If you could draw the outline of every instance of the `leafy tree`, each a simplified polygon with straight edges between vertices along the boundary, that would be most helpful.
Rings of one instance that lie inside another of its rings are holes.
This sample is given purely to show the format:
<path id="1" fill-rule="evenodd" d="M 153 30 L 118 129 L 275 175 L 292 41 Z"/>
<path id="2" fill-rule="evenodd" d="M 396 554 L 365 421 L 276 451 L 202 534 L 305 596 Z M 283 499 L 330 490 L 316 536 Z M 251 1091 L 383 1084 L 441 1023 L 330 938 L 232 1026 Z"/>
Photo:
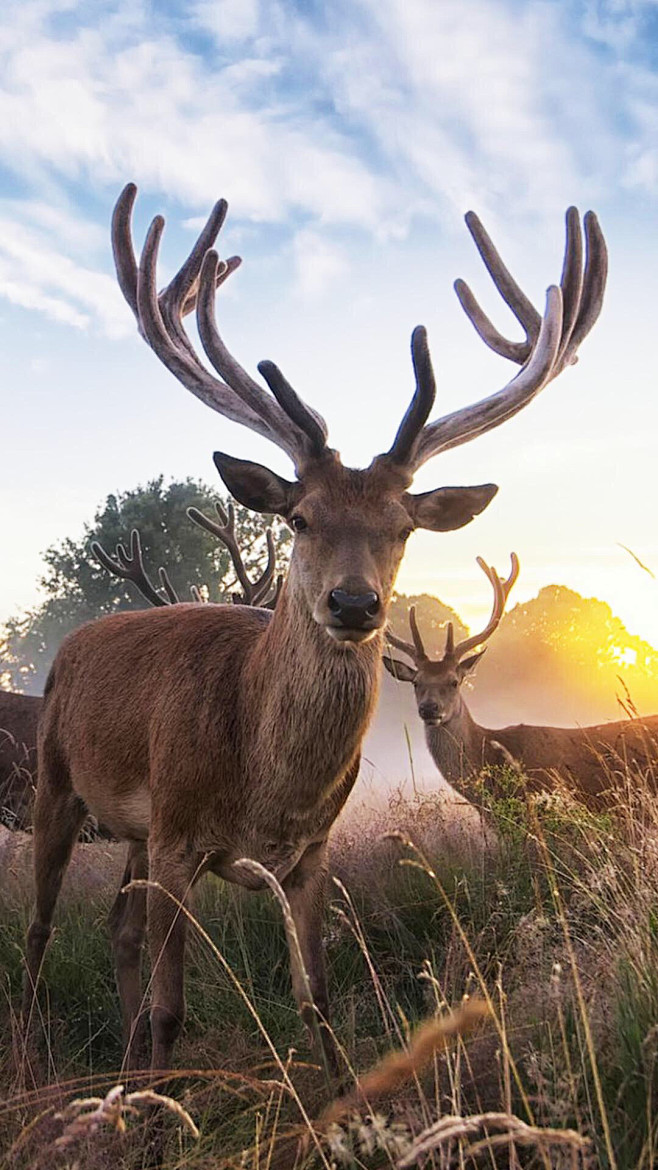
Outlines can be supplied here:
<path id="1" fill-rule="evenodd" d="M 563 585 L 550 585 L 541 589 L 537 597 L 512 609 L 504 618 L 475 674 L 473 709 L 481 718 L 496 722 L 538 722 L 574 725 L 624 717 L 616 696 L 625 702 L 626 690 L 640 713 L 647 714 L 658 710 L 658 652 L 640 637 L 631 634 L 607 603 L 595 598 L 586 598 Z"/>
<path id="2" fill-rule="evenodd" d="M 59 644 L 68 633 L 82 623 L 114 612 L 143 608 L 145 603 L 133 585 L 115 578 L 98 564 L 90 550 L 91 540 L 97 540 L 112 554 L 118 542 L 127 542 L 132 528 L 139 530 L 147 572 L 156 583 L 158 566 L 165 566 L 175 589 L 183 601 L 189 599 L 191 584 L 207 591 L 210 601 L 228 601 L 236 583 L 228 552 L 217 539 L 190 521 L 185 512 L 190 505 L 215 516 L 215 501 L 225 501 L 216 491 L 193 479 L 165 484 L 161 477 L 118 495 L 109 495 L 78 541 L 70 538 L 48 548 L 43 556 L 47 569 L 39 584 L 45 599 L 35 608 L 10 619 L 5 625 L 1 652 L 3 681 L 8 688 L 39 694 Z M 258 516 L 236 504 L 236 527 L 247 567 L 256 574 L 264 567 L 266 551 L 264 532 L 268 521 L 273 530 L 280 569 L 287 564 L 290 534 L 280 520 Z"/>

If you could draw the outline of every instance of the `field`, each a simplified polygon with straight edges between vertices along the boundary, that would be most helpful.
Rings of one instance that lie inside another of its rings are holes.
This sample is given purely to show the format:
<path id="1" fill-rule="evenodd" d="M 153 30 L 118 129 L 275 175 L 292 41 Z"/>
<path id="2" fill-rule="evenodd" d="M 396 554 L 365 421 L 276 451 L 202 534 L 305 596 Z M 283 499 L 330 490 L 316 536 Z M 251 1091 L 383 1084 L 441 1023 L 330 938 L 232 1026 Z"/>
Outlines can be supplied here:
<path id="1" fill-rule="evenodd" d="M 271 894 L 244 895 L 210 878 L 199 886 L 188 955 L 188 1020 L 177 1056 L 178 1075 L 159 1087 L 189 1113 L 201 1135 L 194 1139 L 181 1117 L 166 1111 L 165 1166 L 271 1169 L 279 1167 L 478 1166 L 610 1167 L 650 1170 L 658 1159 L 655 1101 L 658 1046 L 658 829 L 647 777 L 622 774 L 616 813 L 593 816 L 565 795 L 525 801 L 515 774 L 498 773 L 496 800 L 482 794 L 483 815 L 431 795 L 407 801 L 395 796 L 380 814 L 358 808 L 337 827 L 333 856 L 334 886 L 325 930 L 335 1029 L 346 1062 L 346 1087 L 392 1048 L 404 1048 L 418 1023 L 461 1004 L 465 996 L 483 1000 L 491 1015 L 444 1052 L 440 1049 L 400 1085 L 385 1068 L 382 1091 L 330 1123 L 321 1116 L 331 1094 L 314 1064 L 290 992 L 281 908 Z M 107 843 L 80 846 L 58 911 L 57 930 L 46 959 L 36 1050 L 27 1054 L 18 1041 L 15 1017 L 30 896 L 29 838 L 7 833 L 0 857 L 3 873 L 0 913 L 0 967 L 3 977 L 0 1023 L 0 1166 L 140 1167 L 152 1161 L 143 1109 L 126 1113 L 126 1133 L 106 1123 L 94 1132 L 55 1117 L 74 1097 L 103 1096 L 121 1079 L 118 1005 L 104 920 L 122 869 L 123 848 Z M 447 1117 L 462 1118 L 427 1139 L 434 1151 L 419 1153 L 419 1136 Z"/>

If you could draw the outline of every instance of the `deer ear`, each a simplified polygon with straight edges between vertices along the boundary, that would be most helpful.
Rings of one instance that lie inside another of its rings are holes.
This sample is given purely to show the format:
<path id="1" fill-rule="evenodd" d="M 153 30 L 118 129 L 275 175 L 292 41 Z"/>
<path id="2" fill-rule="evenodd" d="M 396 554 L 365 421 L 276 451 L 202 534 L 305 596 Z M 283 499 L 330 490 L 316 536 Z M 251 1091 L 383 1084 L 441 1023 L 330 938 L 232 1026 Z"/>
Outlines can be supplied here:
<path id="1" fill-rule="evenodd" d="M 485 509 L 498 491 L 497 485 L 487 484 L 473 487 L 443 487 L 430 492 L 416 494 L 406 493 L 405 504 L 416 526 L 434 531 L 448 531 L 458 529 L 464 526 Z"/>
<path id="2" fill-rule="evenodd" d="M 473 671 L 486 650 L 485 646 L 481 651 L 459 663 L 457 668 L 460 675 L 463 678 Z"/>
<path id="3" fill-rule="evenodd" d="M 416 669 L 404 663 L 385 654 L 383 657 L 383 662 L 386 669 L 396 681 L 414 682 L 416 675 Z"/>
<path id="4" fill-rule="evenodd" d="M 241 504 L 253 511 L 269 514 L 273 513 L 286 517 L 294 506 L 299 492 L 299 484 L 287 481 L 262 465 L 245 460 L 241 460 L 219 452 L 215 452 L 213 458 L 216 467 L 229 493 Z"/>

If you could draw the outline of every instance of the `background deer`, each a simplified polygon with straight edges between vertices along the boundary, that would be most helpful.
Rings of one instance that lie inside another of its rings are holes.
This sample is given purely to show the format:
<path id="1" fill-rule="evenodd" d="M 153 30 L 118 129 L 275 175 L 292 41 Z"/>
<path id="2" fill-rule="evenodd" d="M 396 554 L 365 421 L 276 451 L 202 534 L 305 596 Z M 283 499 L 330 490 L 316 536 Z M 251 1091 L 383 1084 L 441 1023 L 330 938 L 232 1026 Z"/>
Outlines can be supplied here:
<path id="1" fill-rule="evenodd" d="M 31 822 L 31 815 L 36 767 L 37 726 L 42 706 L 41 697 L 0 690 L 0 823 L 4 823 L 13 828 L 27 828 Z"/>
<path id="2" fill-rule="evenodd" d="M 275 607 L 283 579 L 280 575 L 275 585 L 276 553 L 271 529 L 266 530 L 267 560 L 264 570 L 255 582 L 251 581 L 243 559 L 235 529 L 235 510 L 232 503 L 228 503 L 228 512 L 218 500 L 215 505 L 218 514 L 219 522 L 207 517 L 196 508 L 188 508 L 188 515 L 192 521 L 218 538 L 228 550 L 242 592 L 233 593 L 231 599 L 234 603 L 271 609 Z M 98 541 L 93 541 L 91 547 L 94 554 L 104 568 L 114 576 L 132 582 L 150 605 L 157 607 L 180 603 L 180 598 L 174 589 L 165 567 L 161 566 L 158 571 L 162 593 L 154 586 L 145 569 L 139 531 L 132 530 L 130 540 L 130 553 L 121 542 L 116 547 L 115 557 L 111 556 Z M 190 590 L 193 602 L 205 601 L 198 588 L 193 585 Z"/>
<path id="3" fill-rule="evenodd" d="M 434 662 L 426 654 L 413 607 L 409 614 L 413 643 L 405 641 L 388 631 L 388 641 L 411 658 L 414 666 L 386 655 L 383 664 L 396 680 L 412 683 L 430 754 L 443 777 L 468 800 L 478 800 L 478 777 L 485 766 L 512 763 L 519 765 L 531 791 L 554 789 L 559 775 L 587 805 L 597 808 L 614 802 L 620 790 L 614 775 L 626 776 L 629 763 L 647 770 L 647 778 L 652 787 L 658 787 L 658 715 L 574 729 L 524 725 L 492 729 L 480 726 L 471 716 L 462 693 L 462 685 L 485 651 L 485 643 L 498 628 L 510 590 L 518 577 L 518 558 L 512 553 L 512 571 L 505 581 L 479 557 L 478 562 L 493 586 L 494 600 L 491 617 L 485 629 L 455 645 L 452 623 L 448 624 L 444 657 Z M 465 655 L 478 647 L 483 649 L 465 659 Z"/>
<path id="4" fill-rule="evenodd" d="M 137 1040 L 143 1018 L 139 955 L 147 921 L 152 964 L 151 997 L 152 1067 L 168 1068 L 184 1016 L 184 959 L 186 920 L 178 909 L 203 871 L 254 889 L 260 883 L 238 864 L 244 856 L 260 861 L 280 879 L 289 900 L 316 1008 L 326 1021 L 328 1005 L 321 932 L 329 832 L 358 775 L 360 746 L 377 700 L 387 609 L 407 538 L 416 527 L 442 531 L 460 528 L 488 506 L 496 486 L 446 487 L 415 495 L 409 490 L 415 471 L 436 454 L 486 432 L 514 415 L 569 363 L 600 312 L 607 265 L 604 240 L 593 213 L 585 217 L 587 253 L 583 270 L 580 220 L 574 208 L 567 213 L 567 241 L 561 286 L 550 288 L 542 318 L 511 278 L 475 215 L 467 223 L 496 285 L 525 329 L 526 342 L 513 345 L 493 328 L 464 284 L 457 285 L 461 302 L 485 341 L 523 367 L 502 390 L 479 402 L 427 424 L 436 393 L 425 329 L 416 328 L 411 342 L 416 388 L 390 449 L 364 470 L 347 469 L 327 442 L 327 426 L 269 361 L 258 365 L 272 396 L 244 370 L 225 346 L 214 317 L 215 291 L 239 264 L 235 257 L 222 264 L 212 246 L 226 215 L 226 202 L 217 203 L 182 269 L 158 295 L 155 270 L 164 220 L 153 219 L 138 265 L 132 247 L 131 218 L 136 188 L 129 184 L 117 203 L 113 219 L 113 244 L 119 282 L 146 342 L 184 386 L 217 412 L 269 438 L 291 457 L 297 474 L 290 482 L 264 466 L 216 452 L 214 462 L 229 492 L 247 508 L 284 517 L 295 533 L 290 569 L 274 613 L 251 607 L 180 604 L 106 617 L 73 633 L 61 647 L 50 674 L 40 735 L 39 780 L 35 816 L 36 907 L 28 935 L 24 1017 L 28 1013 L 58 894 L 81 819 L 88 808 L 134 846 L 134 873 L 156 884 L 128 892 L 117 938 L 117 967 L 126 1039 Z M 195 308 L 201 343 L 218 377 L 201 364 L 183 327 L 183 316 Z M 291 956 L 293 990 L 307 1024 L 316 1020 L 297 961 Z M 326 1027 L 322 1033 L 325 1059 L 337 1066 L 333 1041 Z"/>

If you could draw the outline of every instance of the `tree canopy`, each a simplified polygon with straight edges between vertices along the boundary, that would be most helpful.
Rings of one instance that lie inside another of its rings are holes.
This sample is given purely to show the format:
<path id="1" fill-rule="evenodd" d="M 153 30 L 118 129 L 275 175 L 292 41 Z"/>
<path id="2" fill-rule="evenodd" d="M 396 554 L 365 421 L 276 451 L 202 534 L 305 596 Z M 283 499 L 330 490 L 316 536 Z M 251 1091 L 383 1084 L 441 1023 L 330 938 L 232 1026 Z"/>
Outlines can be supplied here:
<path id="1" fill-rule="evenodd" d="M 210 601 L 228 601 L 236 582 L 228 553 L 220 541 L 190 521 L 185 510 L 191 505 L 215 517 L 215 501 L 227 502 L 219 493 L 193 478 L 166 484 L 162 476 L 144 485 L 106 498 L 78 540 L 67 539 L 46 549 L 43 558 L 47 569 L 39 583 L 44 600 L 34 608 L 7 621 L 4 630 L 0 670 L 8 687 L 37 694 L 42 690 L 50 665 L 61 640 L 78 625 L 113 612 L 143 608 L 146 604 L 134 585 L 111 576 L 94 558 L 90 545 L 96 539 L 112 555 L 118 542 L 127 542 L 132 528 L 139 530 L 147 572 L 157 584 L 157 568 L 164 566 L 179 597 L 188 601 L 192 584 L 207 591 Z M 264 566 L 266 553 L 265 530 L 268 524 L 273 529 L 279 570 L 283 570 L 287 564 L 290 533 L 279 520 L 254 514 L 236 504 L 236 528 L 247 567 L 257 575 Z"/>
<path id="2" fill-rule="evenodd" d="M 605 601 L 584 597 L 563 585 L 550 585 L 542 588 L 536 598 L 517 606 L 505 615 L 475 674 L 473 711 L 495 722 L 552 722 L 566 725 L 583 724 L 624 717 L 620 703 L 628 703 L 627 695 L 642 715 L 658 711 L 658 651 L 638 636 L 631 634 Z"/>

